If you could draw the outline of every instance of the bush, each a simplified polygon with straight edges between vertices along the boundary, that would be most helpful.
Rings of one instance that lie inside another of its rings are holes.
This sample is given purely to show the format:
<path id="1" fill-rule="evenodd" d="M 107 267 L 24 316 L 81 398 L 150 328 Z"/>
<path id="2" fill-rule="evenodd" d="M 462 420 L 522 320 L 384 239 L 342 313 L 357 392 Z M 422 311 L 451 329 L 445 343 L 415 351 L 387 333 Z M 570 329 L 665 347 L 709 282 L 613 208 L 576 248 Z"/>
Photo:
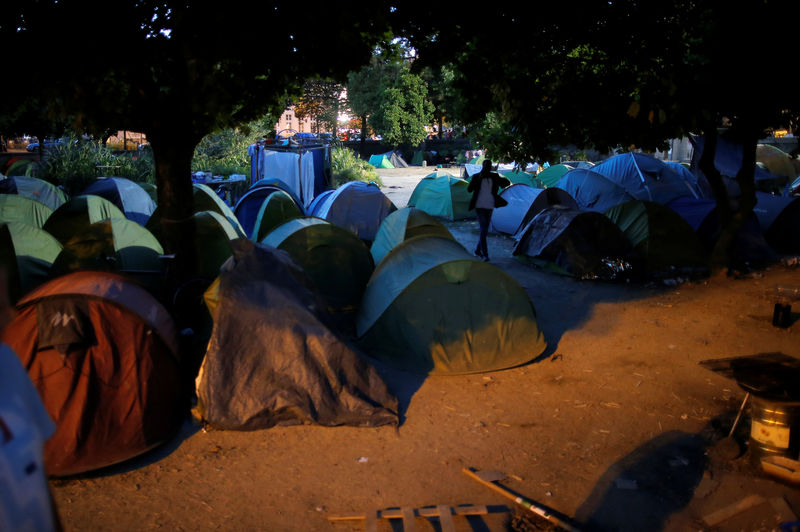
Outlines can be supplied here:
<path id="1" fill-rule="evenodd" d="M 383 186 L 382 182 L 375 170 L 367 161 L 361 160 L 354 151 L 347 148 L 339 147 L 334 147 L 331 152 L 332 176 L 333 184 L 334 188 L 351 181 L 375 182 L 379 186 Z"/>

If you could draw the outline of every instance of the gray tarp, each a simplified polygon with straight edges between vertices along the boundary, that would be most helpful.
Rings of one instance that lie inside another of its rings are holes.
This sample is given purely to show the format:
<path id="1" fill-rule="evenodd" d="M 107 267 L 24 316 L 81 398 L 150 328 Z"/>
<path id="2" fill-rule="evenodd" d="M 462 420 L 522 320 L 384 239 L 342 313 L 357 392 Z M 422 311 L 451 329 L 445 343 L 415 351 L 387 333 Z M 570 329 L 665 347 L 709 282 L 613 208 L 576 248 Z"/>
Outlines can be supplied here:
<path id="1" fill-rule="evenodd" d="M 323 305 L 311 291 L 304 273 L 292 263 L 288 254 L 273 247 L 238 239 L 233 242 L 234 256 L 222 269 L 212 335 L 197 382 L 197 393 L 201 415 L 210 426 L 223 429 L 254 430 L 280 425 L 300 424 L 374 426 L 398 424 L 398 404 L 375 369 L 348 344 L 330 330 Z"/>

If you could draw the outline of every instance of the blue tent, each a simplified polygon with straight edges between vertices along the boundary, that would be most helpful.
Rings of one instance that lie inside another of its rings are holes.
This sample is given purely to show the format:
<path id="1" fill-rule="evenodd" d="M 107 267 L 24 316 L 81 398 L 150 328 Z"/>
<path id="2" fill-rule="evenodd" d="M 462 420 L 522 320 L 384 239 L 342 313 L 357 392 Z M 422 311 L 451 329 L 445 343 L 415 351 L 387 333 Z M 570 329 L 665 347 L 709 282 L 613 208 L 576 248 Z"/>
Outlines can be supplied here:
<path id="1" fill-rule="evenodd" d="M 753 210 L 764 233 L 764 237 L 769 245 L 779 253 L 792 254 L 800 253 L 800 197 L 790 197 L 778 196 L 761 192 L 756 192 L 756 198 L 757 202 Z"/>
<path id="2" fill-rule="evenodd" d="M 365 241 L 371 242 L 375 237 L 382 221 L 389 214 L 398 208 L 387 198 L 376 184 L 357 181 L 352 181 L 343 185 L 321 198 L 319 202 L 312 202 L 313 210 L 305 212 L 307 215 L 324 219 L 340 227 L 348 229 Z"/>
<path id="3" fill-rule="evenodd" d="M 684 174 L 679 173 L 659 159 L 642 153 L 629 152 L 614 156 L 591 168 L 591 170 L 604 176 L 609 180 L 621 186 L 632 196 L 637 199 L 664 204 L 680 196 L 701 197 L 701 192 L 698 188 L 695 179 L 688 179 Z"/>
<path id="4" fill-rule="evenodd" d="M 573 197 L 580 210 L 604 213 L 610 208 L 634 199 L 623 187 L 609 180 L 603 175 L 588 169 L 574 169 L 569 171 L 559 180 L 555 186 L 565 191 Z"/>
<path id="5" fill-rule="evenodd" d="M 731 178 L 735 178 L 741 166 L 743 150 L 742 145 L 730 139 L 724 134 L 719 134 L 717 141 L 714 163 L 717 170 L 724 176 Z M 788 177 L 774 174 L 756 164 L 754 173 L 754 177 L 757 187 L 768 187 L 771 182 L 778 186 L 785 184 L 789 181 Z M 699 162 L 704 150 L 705 140 L 705 135 L 689 136 L 693 148 L 692 161 L 692 168 L 696 168 L 698 175 L 705 179 L 705 177 L 699 169 Z"/>
<path id="6" fill-rule="evenodd" d="M 515 184 L 508 187 L 501 192 L 501 196 L 509 203 L 505 206 L 494 209 L 491 221 L 491 228 L 497 232 L 514 235 L 519 231 L 539 212 L 545 208 L 554 205 L 565 205 L 577 210 L 578 206 L 574 199 L 565 191 L 556 187 L 541 189 L 522 184 Z"/>
<path id="7" fill-rule="evenodd" d="M 299 200 L 285 185 L 276 185 L 270 184 L 266 179 L 258 182 L 249 189 L 238 201 L 233 210 L 235 216 L 242 228 L 246 236 L 251 237 L 263 204 L 273 193 L 280 192 L 286 192 L 295 201 L 300 212 L 304 211 L 302 203 Z"/>
<path id="8" fill-rule="evenodd" d="M 103 197 L 112 203 L 122 211 L 127 219 L 134 221 L 144 226 L 156 208 L 156 204 L 145 190 L 135 182 L 125 178 L 117 177 L 104 177 L 98 179 L 84 190 L 80 195 L 93 195 Z"/>

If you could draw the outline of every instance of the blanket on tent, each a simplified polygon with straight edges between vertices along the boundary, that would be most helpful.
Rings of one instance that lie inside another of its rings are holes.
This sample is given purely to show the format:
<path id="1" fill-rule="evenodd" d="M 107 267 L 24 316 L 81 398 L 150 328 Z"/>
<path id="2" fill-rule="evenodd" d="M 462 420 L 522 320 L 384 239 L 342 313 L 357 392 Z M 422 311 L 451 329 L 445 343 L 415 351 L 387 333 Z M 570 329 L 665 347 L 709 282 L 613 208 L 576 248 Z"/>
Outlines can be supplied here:
<path id="1" fill-rule="evenodd" d="M 212 335 L 197 381 L 198 410 L 205 422 L 214 427 L 224 429 L 255 430 L 274 426 L 303 424 L 368 426 L 395 425 L 399 424 L 397 399 L 391 395 L 377 371 L 350 346 L 334 334 L 328 326 L 324 306 L 312 291 L 310 281 L 282 250 L 241 239 L 233 240 L 234 256 L 223 268 L 218 283 L 218 295 L 213 309 L 214 325 Z"/>

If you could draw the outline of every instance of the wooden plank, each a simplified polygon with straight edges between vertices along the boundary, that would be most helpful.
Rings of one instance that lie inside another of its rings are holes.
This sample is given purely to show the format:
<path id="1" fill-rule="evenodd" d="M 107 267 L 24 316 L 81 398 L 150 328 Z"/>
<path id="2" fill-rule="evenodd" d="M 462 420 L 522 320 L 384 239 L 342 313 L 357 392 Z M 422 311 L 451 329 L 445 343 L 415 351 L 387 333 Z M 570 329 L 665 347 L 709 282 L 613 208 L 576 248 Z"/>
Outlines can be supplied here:
<path id="1" fill-rule="evenodd" d="M 451 509 L 453 514 L 460 516 L 481 515 L 485 515 L 489 513 L 487 506 L 483 505 L 472 505 L 468 506 L 458 506 Z M 381 519 L 402 519 L 403 515 L 402 510 L 397 508 L 393 508 L 382 510 L 377 512 L 377 518 Z M 366 519 L 364 513 L 349 513 L 340 515 L 328 516 L 327 519 L 331 521 L 362 520 Z M 415 510 L 416 515 L 423 517 L 436 517 L 440 515 L 438 507 L 424 507 Z M 501 511 L 494 509 L 493 513 L 501 513 L 510 511 L 506 508 Z"/>
<path id="2" fill-rule="evenodd" d="M 713 527 L 731 518 L 737 514 L 765 503 L 766 499 L 758 495 L 751 495 L 741 500 L 736 503 L 729 506 L 713 512 L 703 517 L 703 522 L 708 526 Z"/>
<path id="3" fill-rule="evenodd" d="M 439 516 L 439 520 L 441 527 L 442 532 L 455 532 L 455 527 L 452 516 L 451 509 L 449 506 L 439 505 L 437 508 Z"/>
<path id="4" fill-rule="evenodd" d="M 415 513 L 414 509 L 411 507 L 402 507 L 402 512 L 403 532 L 416 532 Z"/>

